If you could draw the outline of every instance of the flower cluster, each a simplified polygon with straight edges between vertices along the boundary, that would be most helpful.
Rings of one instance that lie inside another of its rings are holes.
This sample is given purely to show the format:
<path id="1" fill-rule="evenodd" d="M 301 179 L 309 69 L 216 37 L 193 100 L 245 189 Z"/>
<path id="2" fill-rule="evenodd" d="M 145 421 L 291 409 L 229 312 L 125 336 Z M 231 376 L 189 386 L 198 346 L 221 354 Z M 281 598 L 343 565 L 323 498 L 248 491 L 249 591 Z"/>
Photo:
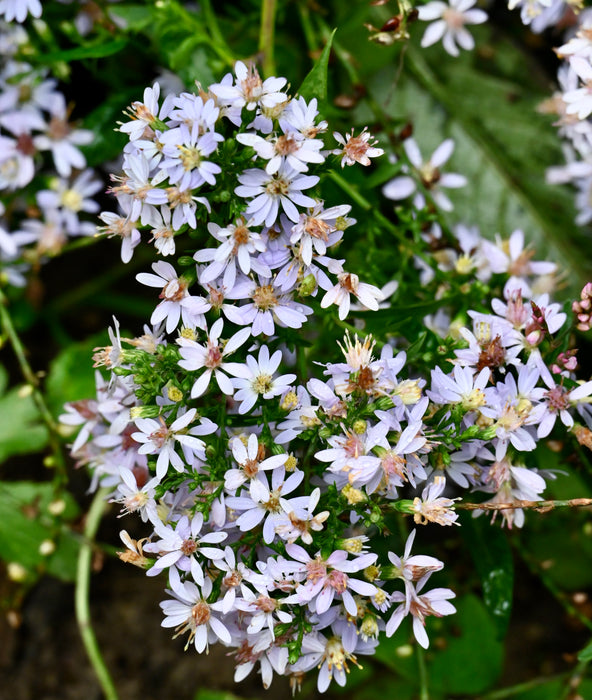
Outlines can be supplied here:
<path id="1" fill-rule="evenodd" d="M 555 50 L 559 58 L 563 60 L 558 71 L 558 91 L 540 106 L 540 110 L 557 116 L 556 127 L 565 144 L 564 149 L 567 164 L 550 168 L 547 172 L 547 181 L 556 184 L 571 183 L 576 189 L 575 202 L 577 210 L 576 223 L 580 225 L 588 224 L 592 219 L 592 209 L 590 202 L 592 187 L 592 101 L 590 94 L 590 80 L 592 76 L 592 42 L 591 38 L 592 16 L 589 10 L 584 10 L 578 16 L 576 25 L 571 29 L 566 42 Z"/>
<path id="2" fill-rule="evenodd" d="M 588 403 L 592 382 L 576 383 L 573 352 L 559 354 L 559 338 L 568 317 L 539 287 L 556 266 L 533 260 L 520 231 L 494 242 L 460 228 L 455 239 L 441 245 L 434 267 L 502 287 L 490 308 L 470 311 L 471 327 L 459 328 L 449 363 L 418 375 L 402 347 L 406 339 L 373 338 L 362 325 L 369 312 L 389 308 L 389 295 L 345 268 L 333 251 L 355 224 L 347 204 L 325 206 L 321 193 L 328 168 L 369 162 L 383 153 L 368 132 L 333 135 L 340 147 L 327 149 L 316 101 L 287 95 L 285 78 L 261 79 L 255 67 L 237 61 L 235 71 L 209 87 L 161 100 L 157 83 L 132 105 L 120 130 L 127 135 L 122 174 L 112 179 L 121 214 L 101 213 L 105 233 L 122 238 L 121 258 L 128 262 L 145 233 L 159 255 L 176 261 L 158 261 L 136 281 L 159 292 L 149 323 L 140 337 L 124 339 L 116 322 L 110 332 L 111 346 L 96 349 L 95 363 L 112 371 L 108 381 L 97 373 L 97 398 L 69 404 L 63 422 L 81 429 L 71 449 L 75 458 L 92 469 L 94 486 L 107 486 L 124 514 L 137 513 L 152 532 L 136 543 L 124 530 L 125 559 L 166 580 L 167 599 L 162 602 L 163 626 L 173 628 L 200 652 L 218 642 L 234 651 L 238 681 L 257 667 L 267 688 L 276 674 L 289 676 L 296 687 L 305 672 L 316 670 L 320 692 L 333 681 L 344 686 L 349 666 L 375 650 L 381 633 L 390 637 L 408 617 L 418 644 L 429 646 L 427 618 L 453 614 L 449 588 L 428 588 L 428 580 L 444 566 L 436 557 L 411 554 L 415 529 L 401 550 L 379 555 L 374 544 L 395 513 L 411 516 L 416 524 L 457 525 L 456 499 L 446 486 L 480 492 L 493 501 L 539 500 L 549 475 L 527 464 L 527 455 L 558 425 L 588 431 L 592 426 Z M 307 355 L 307 333 L 316 317 L 344 324 L 354 312 L 360 335 L 347 332 L 340 343 L 341 361 Z M 453 144 L 444 143 L 430 161 L 435 168 L 449 157 Z M 507 526 L 523 524 L 522 510 L 504 510 Z M 445 316 L 427 321 L 447 335 L 453 322 Z M 418 149 L 408 145 L 409 161 L 420 171 Z"/>
<path id="3" fill-rule="evenodd" d="M 2 195 L 0 217 L 0 255 L 5 281 L 19 287 L 25 284 L 23 273 L 31 263 L 36 263 L 59 253 L 70 237 L 93 235 L 97 226 L 84 217 L 88 214 L 96 215 L 100 206 L 93 198 L 104 186 L 91 169 L 85 169 L 86 160 L 79 147 L 91 143 L 93 131 L 78 128 L 70 122 L 66 99 L 46 70 L 36 68 L 14 57 L 29 40 L 26 31 L 20 26 L 2 24 L 2 59 L 0 63 L 0 191 Z M 16 11 L 18 20 L 21 8 L 5 2 L 5 12 Z M 20 194 L 25 187 L 34 198 L 26 203 Z M 29 10 L 35 14 L 38 4 L 31 2 Z"/>

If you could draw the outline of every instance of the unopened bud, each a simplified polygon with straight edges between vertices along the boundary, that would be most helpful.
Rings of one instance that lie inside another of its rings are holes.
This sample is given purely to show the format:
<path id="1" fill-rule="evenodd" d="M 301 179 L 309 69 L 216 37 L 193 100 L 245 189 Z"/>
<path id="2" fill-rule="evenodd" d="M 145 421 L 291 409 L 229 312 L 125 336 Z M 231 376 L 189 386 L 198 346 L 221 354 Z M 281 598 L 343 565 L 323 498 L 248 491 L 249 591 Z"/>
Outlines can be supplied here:
<path id="1" fill-rule="evenodd" d="M 379 578 L 381 571 L 379 567 L 375 565 L 371 565 L 363 570 L 364 576 L 367 580 L 371 582 Z"/>
<path id="2" fill-rule="evenodd" d="M 367 422 L 361 419 L 357 419 L 359 420 L 354 421 L 352 428 L 353 428 L 353 432 L 358 435 L 361 435 L 365 433 L 367 428 Z"/>
<path id="3" fill-rule="evenodd" d="M 178 387 L 174 386 L 170 386 L 167 390 L 167 394 L 169 399 L 174 402 L 178 402 L 182 400 L 184 395 L 182 391 Z"/>
<path id="4" fill-rule="evenodd" d="M 9 579 L 17 583 L 21 583 L 25 581 L 28 575 L 27 569 L 20 564 L 16 562 L 10 562 L 7 566 L 7 574 Z"/>
<path id="5" fill-rule="evenodd" d="M 33 386 L 29 384 L 24 384 L 26 385 L 21 386 L 18 391 L 18 397 L 22 399 L 23 399 L 29 396 L 33 393 Z"/>
<path id="6" fill-rule="evenodd" d="M 66 507 L 66 503 L 64 499 L 59 499 L 49 503 L 48 508 L 49 513 L 54 516 L 58 516 L 62 514 Z"/>
<path id="7" fill-rule="evenodd" d="M 346 484 L 343 488 L 341 492 L 343 496 L 347 499 L 348 504 L 353 505 L 363 502 L 367 500 L 367 496 L 364 492 L 360 490 L 355 488 L 349 484 Z"/>
<path id="8" fill-rule="evenodd" d="M 43 556 L 49 556 L 54 553 L 56 547 L 55 543 L 51 540 L 45 540 L 41 542 L 38 552 Z"/>
<path id="9" fill-rule="evenodd" d="M 135 420 L 138 418 L 157 418 L 160 414 L 160 407 L 147 405 L 140 406 L 134 406 L 130 408 L 130 420 Z"/>
<path id="10" fill-rule="evenodd" d="M 309 296 L 314 293 L 317 287 L 317 282 L 313 274 L 309 274 L 303 278 L 298 288 L 298 292 L 300 296 Z"/>

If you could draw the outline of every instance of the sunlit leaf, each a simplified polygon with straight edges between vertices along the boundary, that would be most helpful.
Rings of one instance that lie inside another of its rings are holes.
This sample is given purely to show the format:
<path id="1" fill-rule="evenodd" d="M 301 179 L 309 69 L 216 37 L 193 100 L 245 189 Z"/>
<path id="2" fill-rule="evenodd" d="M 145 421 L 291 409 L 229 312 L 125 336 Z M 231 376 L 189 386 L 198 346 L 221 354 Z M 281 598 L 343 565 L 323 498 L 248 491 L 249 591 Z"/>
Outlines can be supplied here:
<path id="1" fill-rule="evenodd" d="M 47 444 L 48 436 L 47 428 L 41 421 L 40 413 L 31 394 L 25 385 L 13 389 L 0 397 L 0 414 L 3 418 L 0 422 L 0 462 L 12 455 L 32 453 L 39 451 Z"/>
<path id="2" fill-rule="evenodd" d="M 321 102 L 327 99 L 327 74 L 329 58 L 333 39 L 336 29 L 331 34 L 320 56 L 313 67 L 307 75 L 299 88 L 298 93 L 307 100 L 315 98 Z"/>
<path id="3" fill-rule="evenodd" d="M 47 507 L 54 497 L 52 485 L 48 483 L 18 482 L 0 482 L 0 511 L 3 515 L 0 519 L 0 558 L 7 562 L 15 562 L 30 570 L 42 569 L 64 580 L 71 580 L 75 578 L 78 541 L 71 532 L 63 528 L 58 532 L 52 531 L 53 521 Z M 68 493 L 59 495 L 65 502 L 65 508 L 61 516 L 64 521 L 75 517 L 78 511 L 75 501 Z M 56 550 L 49 556 L 44 556 L 39 550 L 41 543 L 50 538 L 56 543 Z"/>

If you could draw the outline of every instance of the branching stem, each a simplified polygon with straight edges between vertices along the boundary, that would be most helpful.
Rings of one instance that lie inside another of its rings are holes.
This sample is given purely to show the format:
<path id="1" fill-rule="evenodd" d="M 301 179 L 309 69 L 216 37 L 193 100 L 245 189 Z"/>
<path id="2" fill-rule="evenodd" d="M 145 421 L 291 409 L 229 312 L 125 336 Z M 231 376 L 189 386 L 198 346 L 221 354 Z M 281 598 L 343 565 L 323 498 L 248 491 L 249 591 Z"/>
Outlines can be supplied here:
<path id="1" fill-rule="evenodd" d="M 108 489 L 100 489 L 95 496 L 92 503 L 87 516 L 84 531 L 84 540 L 81 545 L 78 557 L 75 592 L 75 609 L 77 622 L 86 652 L 105 696 L 106 700 L 118 700 L 118 695 L 98 645 L 91 622 L 89 602 L 90 577 L 94 540 L 106 504 L 105 499 Z"/>
<path id="2" fill-rule="evenodd" d="M 559 507 L 588 507 L 592 506 L 592 498 L 573 498 L 575 499 L 561 500 L 533 501 L 523 500 L 517 500 L 505 503 L 457 503 L 453 506 L 455 510 L 474 510 L 493 511 L 515 509 L 529 509 L 541 512 L 547 512 Z"/>
<path id="3" fill-rule="evenodd" d="M 33 371 L 27 359 L 24 347 L 14 325 L 8 306 L 9 302 L 4 292 L 0 289 L 0 322 L 3 333 L 8 339 L 15 354 L 23 376 L 31 390 L 33 399 L 39 411 L 42 420 L 48 429 L 50 446 L 53 454 L 53 466 L 55 470 L 54 487 L 57 492 L 67 481 L 66 465 L 61 448 L 58 426 L 49 409 L 40 388 L 39 378 Z"/>

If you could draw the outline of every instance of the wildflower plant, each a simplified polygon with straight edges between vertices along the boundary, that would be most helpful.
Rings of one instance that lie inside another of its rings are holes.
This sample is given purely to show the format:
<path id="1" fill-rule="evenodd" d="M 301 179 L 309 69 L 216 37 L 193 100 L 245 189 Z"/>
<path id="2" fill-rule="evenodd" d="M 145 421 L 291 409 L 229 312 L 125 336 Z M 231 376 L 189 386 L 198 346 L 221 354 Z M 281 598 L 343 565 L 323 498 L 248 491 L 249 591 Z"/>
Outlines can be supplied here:
<path id="1" fill-rule="evenodd" d="M 109 166 L 108 199 L 96 199 L 101 186 L 78 147 L 93 140 L 93 131 L 69 124 L 66 104 L 54 80 L 37 73 L 22 111 L 11 78 L 23 68 L 8 60 L 0 103 L 0 186 L 10 194 L 8 213 L 18 221 L 17 231 L 0 231 L 8 282 L 26 285 L 25 246 L 35 244 L 41 261 L 40 228 L 61 232 L 57 255 L 68 235 L 115 239 L 123 267 L 146 311 L 133 334 L 117 313 L 108 330 L 109 343 L 94 346 L 95 395 L 65 403 L 58 428 L 49 416 L 48 428 L 70 436 L 72 460 L 87 470 L 97 513 L 106 499 L 125 520 L 119 557 L 162 583 L 161 625 L 184 640 L 186 653 L 205 653 L 220 644 L 232 659 L 237 683 L 256 671 L 266 689 L 276 676 L 287 676 L 294 692 L 307 683 L 322 692 L 345 683 L 365 657 L 391 658 L 411 640 L 420 665 L 420 691 L 426 690 L 424 650 L 433 650 L 447 617 L 472 611 L 454 564 L 432 540 L 466 532 L 484 588 L 485 604 L 473 610 L 474 618 L 503 634 L 509 621 L 512 575 L 504 529 L 513 535 L 534 520 L 530 511 L 591 504 L 577 492 L 560 501 L 547 494 L 562 477 L 561 460 L 544 459 L 566 447 L 580 452 L 592 446 L 592 381 L 581 371 L 574 333 L 590 330 L 590 283 L 580 285 L 578 301 L 558 302 L 559 264 L 536 256 L 523 229 L 533 222 L 522 216 L 516 226 L 492 228 L 482 235 L 461 199 L 472 184 L 449 133 L 436 144 L 368 96 L 370 114 L 364 123 L 354 112 L 350 122 L 326 99 L 330 57 L 335 54 L 358 85 L 355 64 L 321 17 L 316 25 L 324 47 L 301 85 L 275 71 L 269 24 L 262 20 L 263 66 L 253 57 L 236 60 L 223 40 L 210 5 L 204 5 L 217 56 L 176 82 L 167 75 L 142 88 L 110 125 L 119 144 Z M 405 42 L 414 75 L 448 105 L 413 44 L 428 52 L 440 41 L 451 61 L 474 48 L 488 15 L 471 2 L 431 2 L 414 9 L 402 4 L 380 30 L 368 24 L 377 51 Z M 199 33 L 194 15 L 178 3 L 157 4 L 145 12 L 116 4 L 107 15 L 130 41 L 154 21 L 163 42 L 175 16 Z M 40 15 L 39 3 L 2 3 L 0 9 L 8 21 Z M 574 92 L 564 112 L 587 120 L 586 98 Z M 24 188 L 44 222 L 30 218 L 18 199 Z M 57 170 L 45 189 L 33 171 L 39 166 Z M 523 20 L 551 8 L 521 4 Z M 307 7 L 300 18 L 309 38 L 314 33 Z M 190 41 L 175 63 L 200 47 Z M 573 67 L 584 82 L 587 70 L 576 61 Z"/>
<path id="2" fill-rule="evenodd" d="M 239 62 L 220 82 L 159 100 L 158 82 L 127 110 L 133 119 L 118 127 L 130 137 L 123 151 L 123 175 L 114 175 L 112 189 L 132 229 L 138 230 L 137 247 L 152 243 L 163 259 L 135 277 L 139 283 L 160 291 L 144 338 L 126 339 L 112 334 L 113 345 L 96 353 L 97 364 L 110 370 L 108 391 L 128 417 L 78 414 L 87 436 L 72 455 L 91 467 L 95 484 L 107 487 L 126 513 L 138 511 L 149 528 L 139 563 L 149 576 L 163 576 L 168 597 L 162 602 L 163 622 L 200 652 L 219 642 L 234 653 L 237 680 L 258 666 L 266 688 L 275 674 L 289 676 L 297 687 L 303 674 L 318 669 L 317 689 L 346 684 L 346 672 L 410 617 L 416 642 L 427 649 L 431 619 L 453 614 L 455 592 L 427 581 L 445 566 L 440 559 L 410 552 L 417 530 L 413 528 L 403 553 L 375 546 L 395 512 L 410 516 L 416 525 L 459 526 L 457 501 L 466 490 L 485 494 L 476 513 L 498 503 L 512 506 L 500 512 L 503 525 L 520 528 L 525 520 L 521 503 L 538 503 L 552 474 L 530 465 L 528 457 L 559 419 L 567 429 L 592 427 L 588 401 L 592 382 L 579 383 L 558 357 L 568 316 L 545 293 L 535 293 L 542 276 L 555 273 L 555 264 L 531 261 L 519 230 L 506 242 L 442 233 L 441 263 L 430 259 L 426 284 L 433 285 L 439 268 L 462 275 L 469 286 L 487 282 L 493 293 L 490 307 L 469 308 L 467 322 L 436 366 L 420 361 L 404 336 L 374 331 L 373 314 L 388 314 L 398 289 L 381 290 L 335 255 L 337 245 L 359 227 L 345 202 L 325 200 L 324 189 L 336 167 L 367 166 L 384 152 L 367 130 L 329 136 L 316 99 L 287 93 L 285 78 L 261 78 L 256 65 Z M 347 330 L 324 361 L 311 362 L 309 327 L 326 317 Z M 446 141 L 423 166 L 415 143 L 408 139 L 405 150 L 426 187 L 454 147 Z M 162 249 L 154 226 L 166 221 L 171 245 Z M 398 200 L 402 186 L 394 180 L 383 187 L 386 196 Z M 453 206 L 438 193 L 428 194 L 446 211 Z M 467 184 L 460 175 L 450 175 L 450 187 Z M 419 216 L 427 201 L 423 196 L 413 200 Z M 126 536 L 124 540 L 132 553 L 139 547 Z"/>

